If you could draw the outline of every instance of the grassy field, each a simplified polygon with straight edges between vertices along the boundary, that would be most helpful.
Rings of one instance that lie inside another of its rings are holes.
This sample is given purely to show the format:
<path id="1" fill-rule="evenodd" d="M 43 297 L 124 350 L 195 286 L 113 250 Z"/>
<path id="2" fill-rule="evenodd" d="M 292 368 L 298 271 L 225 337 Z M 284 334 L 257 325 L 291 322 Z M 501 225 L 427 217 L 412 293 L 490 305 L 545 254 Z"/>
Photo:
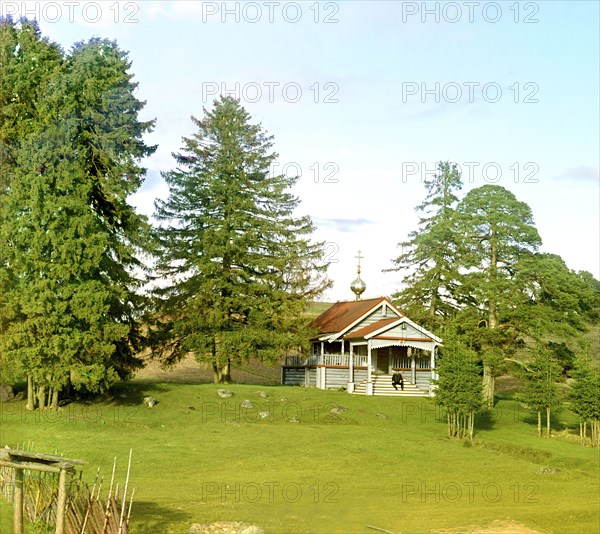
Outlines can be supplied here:
<path id="1" fill-rule="evenodd" d="M 574 432 L 576 420 L 564 412 L 555 423 L 559 430 L 551 440 L 537 438 L 535 420 L 510 399 L 499 400 L 495 412 L 477 420 L 477 440 L 472 447 L 445 438 L 446 424 L 429 399 L 367 398 L 334 391 L 279 386 L 233 385 L 234 398 L 220 400 L 212 384 L 184 384 L 135 381 L 115 388 L 112 398 L 100 404 L 70 404 L 55 414 L 26 413 L 22 401 L 1 405 L 0 446 L 32 441 L 36 452 L 55 452 L 88 461 L 84 476 L 91 481 L 97 465 L 108 477 L 114 456 L 119 457 L 119 475 L 122 482 L 130 446 L 133 450 L 132 482 L 136 489 L 132 533 L 185 533 L 193 522 L 242 521 L 260 526 L 268 533 L 321 532 L 374 532 L 367 524 L 395 532 L 465 532 L 495 524 L 509 532 L 599 533 L 599 451 L 579 446 Z M 10 532 L 6 505 L 0 508 L 0 532 Z M 160 403 L 151 409 L 141 405 L 143 396 L 153 395 Z M 256 407 L 244 410 L 239 403 L 249 398 Z M 336 405 L 348 409 L 340 415 L 330 413 Z M 261 420 L 260 411 L 268 411 L 272 415 Z M 259 390 L 266 391 L 268 398 L 259 397 Z"/>

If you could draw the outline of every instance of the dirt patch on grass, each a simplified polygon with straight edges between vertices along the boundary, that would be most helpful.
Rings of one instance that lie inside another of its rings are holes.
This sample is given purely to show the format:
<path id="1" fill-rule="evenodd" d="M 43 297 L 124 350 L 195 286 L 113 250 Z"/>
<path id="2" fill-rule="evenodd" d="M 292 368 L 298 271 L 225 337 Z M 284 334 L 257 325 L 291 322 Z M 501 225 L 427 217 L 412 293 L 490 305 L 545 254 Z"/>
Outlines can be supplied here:
<path id="1" fill-rule="evenodd" d="M 137 372 L 134 380 L 154 380 L 163 382 L 186 383 L 213 383 L 213 375 L 212 370 L 208 364 L 200 364 L 193 356 L 189 355 L 171 368 L 163 368 L 158 361 L 148 360 L 145 368 Z M 232 378 L 235 383 L 269 385 L 280 385 L 280 365 L 267 366 L 257 361 L 250 361 L 245 367 L 232 369 Z"/>
<path id="2" fill-rule="evenodd" d="M 496 391 L 506 393 L 513 393 L 521 391 L 523 383 L 523 380 L 517 377 L 508 375 L 504 375 L 496 377 Z"/>
<path id="3" fill-rule="evenodd" d="M 515 521 L 509 520 L 496 520 L 484 527 L 478 526 L 473 526 L 461 527 L 453 529 L 445 529 L 434 531 L 438 534 L 520 534 L 543 534 L 541 531 L 535 530 Z"/>
<path id="4" fill-rule="evenodd" d="M 166 368 L 161 366 L 159 362 L 152 360 L 147 360 L 145 367 L 137 372 L 134 379 L 149 380 L 154 380 L 168 382 L 184 382 L 201 383 L 212 382 L 212 374 L 209 369 L 202 366 L 191 356 L 187 356 L 177 364 L 171 367 Z"/>

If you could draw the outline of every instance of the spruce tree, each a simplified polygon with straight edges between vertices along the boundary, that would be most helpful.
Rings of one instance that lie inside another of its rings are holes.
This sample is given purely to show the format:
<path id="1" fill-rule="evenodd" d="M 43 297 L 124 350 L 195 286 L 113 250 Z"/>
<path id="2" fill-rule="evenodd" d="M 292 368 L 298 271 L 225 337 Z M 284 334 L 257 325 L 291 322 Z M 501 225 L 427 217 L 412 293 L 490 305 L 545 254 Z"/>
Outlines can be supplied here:
<path id="1" fill-rule="evenodd" d="M 198 360 L 212 364 L 215 382 L 226 383 L 231 381 L 231 363 L 240 364 L 253 357 L 272 363 L 284 350 L 302 346 L 306 340 L 304 306 L 327 286 L 322 244 L 312 244 L 309 239 L 313 227 L 309 217 L 294 217 L 298 201 L 289 191 L 297 179 L 282 175 L 272 176 L 270 170 L 277 155 L 272 152 L 272 140 L 233 97 L 221 97 L 202 119 L 191 117 L 198 131 L 184 140 L 181 152 L 175 155 L 177 168 L 163 174 L 169 188 L 169 198 L 156 202 L 156 216 L 163 226 L 157 231 L 160 246 L 157 270 L 163 288 L 158 290 L 160 323 L 157 332 L 157 350 L 168 364 L 192 352 Z"/>
<path id="2" fill-rule="evenodd" d="M 475 416 L 481 409 L 483 405 L 482 387 L 479 370 L 476 361 L 478 355 L 457 339 L 447 339 L 438 359 L 438 367 L 439 379 L 435 381 L 436 389 L 435 403 L 446 411 L 449 437 L 455 437 L 473 439 L 474 433 Z"/>
<path id="3" fill-rule="evenodd" d="M 125 378 L 142 363 L 134 356 L 140 348 L 140 325 L 144 301 L 138 293 L 143 265 L 139 257 L 149 248 L 150 228 L 144 217 L 137 215 L 127 201 L 128 196 L 140 187 L 145 172 L 138 161 L 155 149 L 144 144 L 142 136 L 153 124 L 138 121 L 138 113 L 144 104 L 133 96 L 135 88 L 126 55 L 112 42 L 93 38 L 90 42 L 77 44 L 46 83 L 36 105 L 38 113 L 31 129 L 20 134 L 15 150 L 14 164 L 8 176 L 9 186 L 2 234 L 8 285 L 4 298 L 7 304 L 0 337 L 5 357 L 17 360 L 28 377 L 28 407 L 57 405 L 59 391 L 70 385 L 94 392 L 104 391 L 117 377 Z"/>
<path id="4" fill-rule="evenodd" d="M 578 358 L 574 371 L 575 381 L 571 387 L 569 396 L 571 403 L 571 408 L 573 412 L 579 416 L 579 427 L 581 444 L 586 445 L 588 440 L 587 435 L 587 428 L 589 423 L 591 434 L 591 446 L 600 447 L 600 371 L 592 365 L 591 359 L 588 355 L 583 355 Z"/>
<path id="5" fill-rule="evenodd" d="M 542 436 L 542 413 L 546 414 L 546 437 L 550 438 L 550 431 L 551 411 L 561 406 L 562 401 L 559 395 L 557 383 L 560 378 L 562 369 L 548 350 L 543 348 L 537 348 L 532 350 L 531 360 L 525 364 L 525 371 L 523 375 L 525 382 L 522 399 L 531 409 L 537 413 L 538 427 L 538 436 Z"/>
<path id="6" fill-rule="evenodd" d="M 395 267 L 390 270 L 407 272 L 403 281 L 407 288 L 394 295 L 396 302 L 413 317 L 432 328 L 439 326 L 443 319 L 452 313 L 458 305 L 456 295 L 460 277 L 458 271 L 461 241 L 456 234 L 456 215 L 455 208 L 458 201 L 456 194 L 462 186 L 460 173 L 456 165 L 448 162 L 439 162 L 437 174 L 430 180 L 425 181 L 427 195 L 424 201 L 414 209 L 421 214 L 418 230 L 410 232 L 408 241 L 400 243 L 402 253 L 393 260 Z"/>

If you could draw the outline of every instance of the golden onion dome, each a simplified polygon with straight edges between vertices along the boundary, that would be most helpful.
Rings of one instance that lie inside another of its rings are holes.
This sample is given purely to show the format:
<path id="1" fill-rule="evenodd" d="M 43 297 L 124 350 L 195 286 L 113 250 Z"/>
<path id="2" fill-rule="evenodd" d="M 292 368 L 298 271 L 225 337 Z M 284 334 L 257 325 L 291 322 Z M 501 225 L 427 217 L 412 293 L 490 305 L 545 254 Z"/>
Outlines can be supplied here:
<path id="1" fill-rule="evenodd" d="M 357 277 L 352 283 L 350 287 L 353 292 L 356 296 L 357 300 L 359 300 L 361 295 L 363 294 L 366 289 L 366 285 L 364 281 L 360 278 L 360 272 Z"/>

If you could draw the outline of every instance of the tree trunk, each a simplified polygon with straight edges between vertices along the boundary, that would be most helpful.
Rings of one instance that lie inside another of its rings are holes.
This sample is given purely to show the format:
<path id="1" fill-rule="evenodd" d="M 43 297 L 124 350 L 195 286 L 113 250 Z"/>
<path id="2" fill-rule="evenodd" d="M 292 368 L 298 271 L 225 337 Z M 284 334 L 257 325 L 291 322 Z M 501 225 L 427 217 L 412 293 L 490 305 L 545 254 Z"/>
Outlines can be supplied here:
<path id="1" fill-rule="evenodd" d="M 494 404 L 495 378 L 492 366 L 484 362 L 483 367 L 483 382 L 484 398 L 488 408 L 493 408 Z"/>
<path id="2" fill-rule="evenodd" d="M 484 398 L 488 408 L 493 408 L 494 404 L 495 380 L 494 369 L 487 363 L 483 361 L 483 376 Z M 491 248 L 490 267 L 490 279 L 494 285 L 497 277 L 498 247 L 495 237 L 496 230 L 494 226 L 492 229 L 492 238 L 490 241 Z M 496 329 L 498 322 L 497 313 L 497 304 L 496 300 L 497 296 L 494 289 L 494 294 L 488 295 L 488 304 L 489 308 L 488 319 L 488 329 Z"/>
<path id="3" fill-rule="evenodd" d="M 46 397 L 45 386 L 42 385 L 38 387 L 38 392 L 37 396 L 38 398 L 38 402 L 40 410 L 43 410 L 46 406 Z"/>
<path id="4" fill-rule="evenodd" d="M 550 407 L 546 407 L 546 437 L 549 438 L 550 436 L 550 419 L 551 411 Z"/>
<path id="5" fill-rule="evenodd" d="M 32 376 L 28 374 L 27 377 L 27 400 L 26 409 L 31 411 L 35 410 L 35 406 L 34 387 L 33 380 Z"/>
<path id="6" fill-rule="evenodd" d="M 213 360 L 213 379 L 214 383 L 221 384 L 232 384 L 231 374 L 230 361 L 231 360 L 227 359 L 227 363 L 223 364 L 217 360 Z"/>
<path id="7" fill-rule="evenodd" d="M 491 250 L 490 265 L 490 277 L 494 291 L 492 295 L 488 295 L 489 311 L 489 329 L 495 329 L 497 325 L 497 304 L 496 299 L 497 297 L 495 284 L 497 277 L 498 249 L 498 245 L 495 236 L 496 231 L 494 226 L 492 229 L 492 239 L 490 239 Z"/>
<path id="8" fill-rule="evenodd" d="M 67 375 L 66 384 L 62 391 L 63 393 L 63 398 L 71 399 L 72 393 L 73 393 L 72 382 L 71 372 L 70 371 Z"/>
<path id="9" fill-rule="evenodd" d="M 538 419 L 538 437 L 541 437 L 542 433 L 541 426 L 541 410 L 538 409 L 537 413 Z"/>
<path id="10" fill-rule="evenodd" d="M 59 410 L 58 409 L 59 390 L 55 387 L 52 392 L 51 403 L 51 408 L 55 411 Z"/>

